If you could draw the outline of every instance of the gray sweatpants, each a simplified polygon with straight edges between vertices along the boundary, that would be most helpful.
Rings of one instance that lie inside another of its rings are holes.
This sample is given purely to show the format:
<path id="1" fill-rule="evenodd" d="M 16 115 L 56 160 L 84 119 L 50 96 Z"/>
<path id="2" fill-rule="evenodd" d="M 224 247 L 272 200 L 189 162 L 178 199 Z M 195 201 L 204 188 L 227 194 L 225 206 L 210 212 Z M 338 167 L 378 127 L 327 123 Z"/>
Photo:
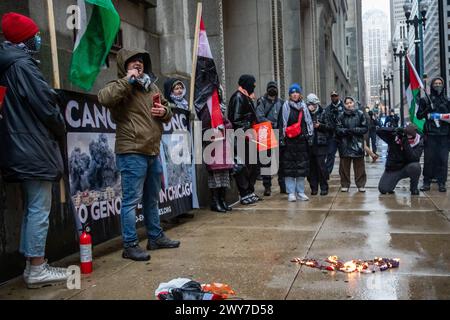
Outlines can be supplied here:
<path id="1" fill-rule="evenodd" d="M 400 180 L 410 178 L 410 190 L 417 190 L 419 181 L 421 174 L 421 168 L 420 163 L 416 162 L 415 163 L 411 163 L 406 166 L 400 170 L 396 171 L 385 171 L 379 183 L 379 189 L 380 193 L 384 194 L 392 192 L 396 187 Z"/>

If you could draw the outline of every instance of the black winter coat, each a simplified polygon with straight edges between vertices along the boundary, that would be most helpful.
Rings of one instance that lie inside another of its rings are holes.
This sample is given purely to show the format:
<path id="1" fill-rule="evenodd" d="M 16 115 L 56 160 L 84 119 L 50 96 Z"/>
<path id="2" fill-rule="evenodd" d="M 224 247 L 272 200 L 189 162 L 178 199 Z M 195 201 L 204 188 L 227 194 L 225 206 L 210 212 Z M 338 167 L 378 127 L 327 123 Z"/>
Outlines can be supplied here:
<path id="1" fill-rule="evenodd" d="M 313 139 L 312 137 L 313 146 L 328 146 L 329 139 L 332 135 L 333 131 L 333 127 L 330 123 L 329 119 L 326 114 L 325 110 L 319 105 L 319 110 L 315 113 L 310 113 L 312 118 L 312 122 L 319 122 L 320 124 L 319 128 L 315 129 Z"/>
<path id="2" fill-rule="evenodd" d="M 362 111 L 358 110 L 350 111 L 346 110 L 337 118 L 337 128 L 336 133 L 338 137 L 339 145 L 339 153 L 341 158 L 357 158 L 364 157 L 365 152 L 364 149 L 364 136 L 368 131 L 367 119 Z"/>
<path id="3" fill-rule="evenodd" d="M 424 148 L 424 143 L 422 138 L 418 145 L 412 148 L 405 136 L 402 140 L 402 145 L 396 143 L 396 134 L 395 129 L 391 128 L 381 128 L 377 130 L 377 135 L 384 141 L 388 144 L 388 152 L 386 164 L 386 171 L 396 171 L 400 170 L 410 163 L 419 162 L 421 158 Z"/>
<path id="4" fill-rule="evenodd" d="M 332 127 L 333 131 L 331 135 L 332 137 L 336 137 L 336 131 L 338 118 L 343 112 L 345 108 L 343 103 L 344 102 L 340 101 L 339 102 L 336 106 L 332 103 L 326 107 L 325 112 L 328 119 L 329 125 Z"/>
<path id="5" fill-rule="evenodd" d="M 7 91 L 1 112 L 0 129 L 0 168 L 5 181 L 12 182 L 18 182 L 28 180 L 57 181 L 61 178 L 64 166 L 60 149 L 58 143 L 65 136 L 65 126 L 63 118 L 57 105 L 55 92 L 49 87 L 37 65 L 36 61 L 28 54 L 21 50 L 3 43 L 0 47 L 0 85 L 6 87 Z"/>
<path id="6" fill-rule="evenodd" d="M 252 128 L 252 126 L 256 121 L 256 109 L 252 100 L 248 97 L 243 94 L 239 91 L 236 91 L 230 99 L 228 107 L 228 118 L 233 125 L 233 130 L 242 129 L 245 131 Z"/>
<path id="7" fill-rule="evenodd" d="M 258 99 L 256 111 L 257 121 L 259 123 L 266 122 L 268 121 L 272 123 L 272 128 L 277 130 L 282 122 L 282 110 L 284 103 L 283 99 L 277 98 L 273 101 L 266 96 L 265 96 Z"/>
<path id="8" fill-rule="evenodd" d="M 302 133 L 300 136 L 291 139 L 287 137 L 284 138 L 285 146 L 281 155 L 280 167 L 284 177 L 307 177 L 309 174 L 309 161 L 310 157 L 309 155 L 310 149 L 309 144 L 310 138 L 308 135 L 307 127 L 304 116 L 301 123 Z M 291 107 L 291 110 L 288 121 L 287 126 L 290 126 L 298 122 L 299 115 L 299 111 Z"/>
<path id="9" fill-rule="evenodd" d="M 419 120 L 426 119 L 424 127 L 424 134 L 428 135 L 439 136 L 450 135 L 450 124 L 444 122 L 440 122 L 440 127 L 437 127 L 435 121 L 427 119 L 430 113 L 435 113 L 446 114 L 450 113 L 450 103 L 444 92 L 441 93 L 441 95 L 437 95 L 437 94 L 433 88 L 431 88 L 430 96 L 431 102 L 427 97 L 421 98 L 419 105 L 419 109 L 417 113 L 417 117 Z"/>

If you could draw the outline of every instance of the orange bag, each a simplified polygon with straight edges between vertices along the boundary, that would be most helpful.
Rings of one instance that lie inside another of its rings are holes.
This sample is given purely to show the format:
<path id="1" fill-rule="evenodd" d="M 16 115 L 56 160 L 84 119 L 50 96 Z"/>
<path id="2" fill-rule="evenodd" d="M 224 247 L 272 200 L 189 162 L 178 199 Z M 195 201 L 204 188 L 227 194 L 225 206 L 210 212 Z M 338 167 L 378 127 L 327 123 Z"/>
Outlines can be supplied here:
<path id="1" fill-rule="evenodd" d="M 256 138 L 257 148 L 258 151 L 264 151 L 278 147 L 278 142 L 275 136 L 275 134 L 273 130 L 272 123 L 268 121 L 253 125 L 253 129 L 254 129 L 256 134 Z"/>

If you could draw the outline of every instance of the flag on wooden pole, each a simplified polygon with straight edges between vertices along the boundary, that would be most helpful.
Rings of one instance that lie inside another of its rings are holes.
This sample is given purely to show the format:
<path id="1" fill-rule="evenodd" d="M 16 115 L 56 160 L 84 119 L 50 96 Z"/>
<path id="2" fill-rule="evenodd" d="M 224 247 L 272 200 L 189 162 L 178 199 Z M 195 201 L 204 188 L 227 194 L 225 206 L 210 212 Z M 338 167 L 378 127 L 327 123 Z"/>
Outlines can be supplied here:
<path id="1" fill-rule="evenodd" d="M 201 19 L 200 23 L 198 47 L 197 50 L 197 61 L 195 73 L 195 81 L 194 104 L 197 111 L 201 110 L 206 105 L 207 105 L 211 118 L 211 127 L 215 129 L 220 128 L 224 128 L 224 121 L 220 106 L 220 101 L 218 92 L 220 85 L 219 78 L 210 47 L 203 19 Z"/>
<path id="2" fill-rule="evenodd" d="M 423 133 L 424 123 L 425 125 L 425 120 L 421 120 L 417 119 L 417 113 L 419 106 L 419 98 L 420 90 L 424 89 L 424 86 L 417 72 L 408 55 L 407 54 L 405 61 L 405 87 L 407 102 L 408 102 L 410 122 L 418 127 L 419 132 Z"/>
<path id="3" fill-rule="evenodd" d="M 80 24 L 81 28 L 78 32 L 73 53 L 69 77 L 72 83 L 86 90 L 91 89 L 110 51 L 120 27 L 120 17 L 111 1 L 112 0 L 78 0 L 81 19 Z"/>

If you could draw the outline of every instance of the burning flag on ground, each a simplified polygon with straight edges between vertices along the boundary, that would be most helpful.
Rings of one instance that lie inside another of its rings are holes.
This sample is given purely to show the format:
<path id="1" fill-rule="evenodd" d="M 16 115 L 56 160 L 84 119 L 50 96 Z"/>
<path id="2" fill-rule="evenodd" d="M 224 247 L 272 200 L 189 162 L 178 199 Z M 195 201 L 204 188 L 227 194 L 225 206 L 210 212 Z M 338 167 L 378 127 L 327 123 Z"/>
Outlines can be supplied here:
<path id="1" fill-rule="evenodd" d="M 360 260 L 353 260 L 346 262 L 340 261 L 337 256 L 331 256 L 325 260 L 325 264 L 313 259 L 306 259 L 296 258 L 291 261 L 298 264 L 307 266 L 312 268 L 316 268 L 321 270 L 334 271 L 338 271 L 346 273 L 352 273 L 356 272 L 368 274 L 373 273 L 380 271 L 385 271 L 389 269 L 398 268 L 400 263 L 399 259 L 380 258 L 376 257 L 375 259 L 366 261 Z"/>

